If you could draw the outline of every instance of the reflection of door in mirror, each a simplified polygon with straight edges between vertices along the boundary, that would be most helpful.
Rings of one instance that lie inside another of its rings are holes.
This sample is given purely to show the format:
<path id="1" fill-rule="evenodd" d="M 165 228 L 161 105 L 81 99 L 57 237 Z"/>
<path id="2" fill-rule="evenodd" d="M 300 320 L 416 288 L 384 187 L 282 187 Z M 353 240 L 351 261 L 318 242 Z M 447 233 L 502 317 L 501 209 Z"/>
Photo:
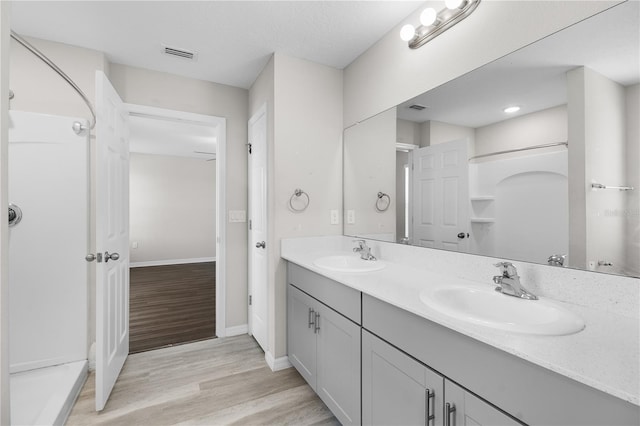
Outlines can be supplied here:
<path id="1" fill-rule="evenodd" d="M 468 251 L 468 247 L 466 235 L 468 231 L 468 183 L 467 149 L 469 141 L 464 139 L 439 144 L 418 149 L 413 151 L 413 197 L 411 197 L 413 214 L 413 230 L 412 241 L 414 245 L 432 248 L 439 248 L 464 252 Z"/>

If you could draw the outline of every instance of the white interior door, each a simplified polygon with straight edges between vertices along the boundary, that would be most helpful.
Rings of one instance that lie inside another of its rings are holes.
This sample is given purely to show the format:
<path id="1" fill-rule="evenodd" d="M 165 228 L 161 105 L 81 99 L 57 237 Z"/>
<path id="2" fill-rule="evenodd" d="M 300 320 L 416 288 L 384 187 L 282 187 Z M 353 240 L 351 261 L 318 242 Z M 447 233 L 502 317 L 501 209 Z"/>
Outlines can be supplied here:
<path id="1" fill-rule="evenodd" d="M 413 157 L 413 244 L 427 247 L 466 252 L 468 245 L 468 174 L 467 139 L 434 145 L 414 150 Z"/>
<path id="2" fill-rule="evenodd" d="M 267 238 L 267 123 L 266 106 L 264 106 L 250 119 L 248 128 L 250 146 L 249 165 L 249 220 L 249 270 L 250 290 L 249 322 L 250 332 L 265 352 L 268 351 L 267 269 L 269 248 L 266 244 Z"/>
<path id="3" fill-rule="evenodd" d="M 96 246 L 97 253 L 96 276 L 96 410 L 103 410 L 129 352 L 129 137 L 128 114 L 120 98 L 104 74 L 98 70 L 96 74 L 96 97 L 97 121 L 95 130 L 97 158 L 96 165 Z"/>

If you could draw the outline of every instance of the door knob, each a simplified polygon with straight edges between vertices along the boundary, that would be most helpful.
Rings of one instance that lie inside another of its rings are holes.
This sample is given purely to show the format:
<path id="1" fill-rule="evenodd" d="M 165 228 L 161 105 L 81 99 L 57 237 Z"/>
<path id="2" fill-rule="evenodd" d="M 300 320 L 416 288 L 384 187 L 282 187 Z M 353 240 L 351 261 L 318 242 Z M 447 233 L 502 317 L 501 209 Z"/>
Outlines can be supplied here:
<path id="1" fill-rule="evenodd" d="M 97 259 L 96 255 L 92 253 L 85 255 L 85 259 L 87 262 L 91 262 Z"/>
<path id="2" fill-rule="evenodd" d="M 113 260 L 116 261 L 119 259 L 120 255 L 117 253 L 111 253 L 110 255 L 108 251 L 106 251 L 104 255 L 105 262 L 106 264 L 109 260 Z"/>
<path id="3" fill-rule="evenodd" d="M 468 238 L 469 236 L 469 234 L 467 233 L 461 232 L 457 234 L 457 237 L 460 239 Z"/>
<path id="4" fill-rule="evenodd" d="M 263 250 L 266 246 L 266 245 L 265 241 L 260 241 L 262 242 L 257 242 L 256 244 L 256 248 L 263 248 Z"/>

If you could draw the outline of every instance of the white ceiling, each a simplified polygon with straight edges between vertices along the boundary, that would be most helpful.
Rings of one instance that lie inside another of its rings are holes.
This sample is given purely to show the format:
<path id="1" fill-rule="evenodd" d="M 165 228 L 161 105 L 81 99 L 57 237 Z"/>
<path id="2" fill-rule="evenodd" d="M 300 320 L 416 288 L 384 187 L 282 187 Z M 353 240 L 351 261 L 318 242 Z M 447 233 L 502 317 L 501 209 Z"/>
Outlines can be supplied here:
<path id="1" fill-rule="evenodd" d="M 625 86 L 638 83 L 640 76 L 640 1 L 631 1 L 622 4 L 535 43 L 408 101 L 398 106 L 398 118 L 420 122 L 432 120 L 476 128 L 517 116 L 567 103 L 566 72 L 580 66 L 586 66 Z M 506 115 L 502 110 L 509 105 L 519 105 L 522 109 L 516 114 Z M 419 112 L 406 108 L 413 103 L 424 105 L 427 109 Z"/>
<path id="2" fill-rule="evenodd" d="M 11 28 L 21 34 L 93 49 L 106 53 L 110 62 L 140 67 L 249 89 L 274 51 L 337 68 L 343 69 L 424 2 L 420 0 L 396 1 L 300 1 L 13 1 Z M 197 61 L 193 62 L 161 54 L 162 45 L 198 52 Z"/>

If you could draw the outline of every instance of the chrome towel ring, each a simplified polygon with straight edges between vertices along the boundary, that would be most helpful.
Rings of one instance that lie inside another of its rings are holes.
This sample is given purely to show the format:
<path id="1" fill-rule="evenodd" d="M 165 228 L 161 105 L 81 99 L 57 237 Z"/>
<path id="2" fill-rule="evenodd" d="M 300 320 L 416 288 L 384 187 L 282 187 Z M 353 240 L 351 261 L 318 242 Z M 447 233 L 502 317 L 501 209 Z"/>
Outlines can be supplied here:
<path id="1" fill-rule="evenodd" d="M 289 206 L 292 211 L 297 212 L 301 212 L 305 210 L 306 210 L 309 205 L 310 201 L 310 198 L 308 194 L 304 191 L 300 189 L 295 189 L 294 193 L 292 195 L 289 200 Z M 293 203 L 294 201 L 294 197 L 297 201 L 302 196 L 306 197 L 306 200 L 303 200 L 304 204 L 303 208 L 298 208 L 294 207 Z"/>
<path id="2" fill-rule="evenodd" d="M 382 192 L 378 192 L 375 207 L 378 212 L 386 212 L 389 207 L 391 203 L 391 202 L 390 198 L 388 194 Z M 386 203 L 384 200 L 386 197 Z"/>

